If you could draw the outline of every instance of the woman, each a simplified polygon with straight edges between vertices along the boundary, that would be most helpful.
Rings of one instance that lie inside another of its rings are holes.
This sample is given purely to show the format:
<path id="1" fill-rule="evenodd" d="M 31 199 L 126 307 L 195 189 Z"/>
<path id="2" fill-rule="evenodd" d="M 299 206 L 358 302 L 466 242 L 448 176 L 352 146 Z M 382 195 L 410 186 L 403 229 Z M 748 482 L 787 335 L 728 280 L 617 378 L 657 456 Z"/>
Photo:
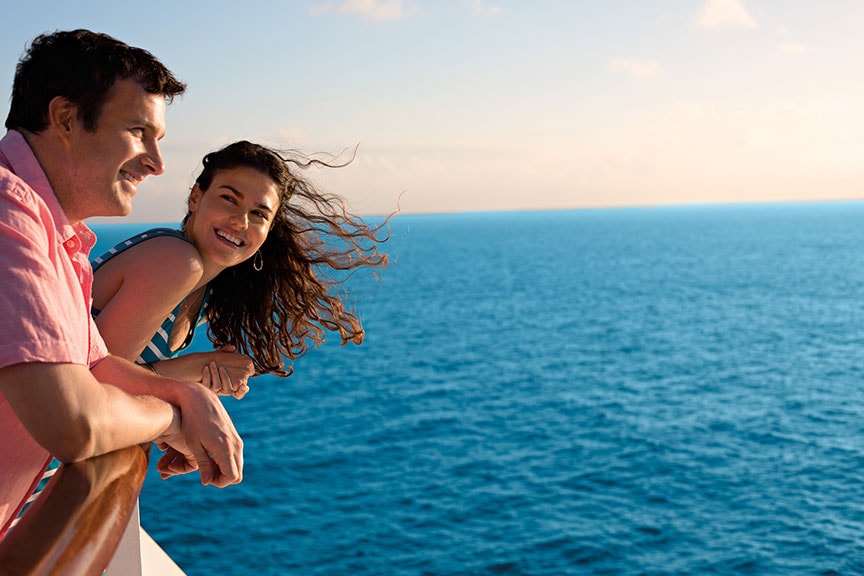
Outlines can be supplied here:
<path id="1" fill-rule="evenodd" d="M 339 332 L 342 342 L 362 343 L 364 333 L 359 321 L 333 290 L 339 282 L 326 275 L 327 271 L 344 271 L 387 265 L 387 255 L 377 252 L 382 226 L 372 227 L 347 212 L 340 198 L 322 193 L 297 175 L 297 169 L 316 165 L 333 166 L 318 160 L 288 158 L 267 147 L 240 140 L 204 157 L 202 170 L 188 197 L 188 210 L 180 230 L 154 229 L 124 241 L 94 261 L 93 308 L 97 325 L 110 351 L 145 365 L 161 374 L 202 383 L 220 394 L 241 398 L 248 390 L 248 377 L 266 373 L 289 376 L 284 359 L 295 360 L 307 351 L 310 343 L 321 344 L 327 331 Z M 196 325 L 208 322 L 208 335 L 217 349 L 212 352 L 179 355 L 191 342 Z"/>

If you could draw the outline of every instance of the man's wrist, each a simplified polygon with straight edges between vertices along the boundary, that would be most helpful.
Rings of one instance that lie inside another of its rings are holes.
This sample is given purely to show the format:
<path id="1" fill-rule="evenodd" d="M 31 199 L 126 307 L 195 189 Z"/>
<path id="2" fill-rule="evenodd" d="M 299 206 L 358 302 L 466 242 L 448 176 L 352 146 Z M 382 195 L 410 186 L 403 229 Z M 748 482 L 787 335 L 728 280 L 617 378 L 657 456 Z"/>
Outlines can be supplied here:
<path id="1" fill-rule="evenodd" d="M 172 436 L 181 434 L 182 428 L 182 413 L 179 407 L 170 403 L 169 405 L 172 411 L 172 415 L 170 423 L 163 433 L 166 436 Z"/>

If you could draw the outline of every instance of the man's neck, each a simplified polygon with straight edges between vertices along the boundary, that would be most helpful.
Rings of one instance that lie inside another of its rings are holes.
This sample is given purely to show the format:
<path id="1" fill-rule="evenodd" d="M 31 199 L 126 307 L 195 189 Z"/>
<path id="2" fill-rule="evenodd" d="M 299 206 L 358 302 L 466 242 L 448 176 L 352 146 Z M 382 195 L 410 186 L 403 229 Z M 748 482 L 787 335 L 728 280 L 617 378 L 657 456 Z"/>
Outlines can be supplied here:
<path id="1" fill-rule="evenodd" d="M 74 210 L 73 204 L 64 192 L 63 188 L 57 184 L 63 171 L 62 162 L 62 152 L 58 143 L 51 136 L 48 129 L 38 134 L 22 128 L 18 128 L 37 160 L 44 173 L 55 196 L 69 223 L 74 226 L 85 219 Z"/>

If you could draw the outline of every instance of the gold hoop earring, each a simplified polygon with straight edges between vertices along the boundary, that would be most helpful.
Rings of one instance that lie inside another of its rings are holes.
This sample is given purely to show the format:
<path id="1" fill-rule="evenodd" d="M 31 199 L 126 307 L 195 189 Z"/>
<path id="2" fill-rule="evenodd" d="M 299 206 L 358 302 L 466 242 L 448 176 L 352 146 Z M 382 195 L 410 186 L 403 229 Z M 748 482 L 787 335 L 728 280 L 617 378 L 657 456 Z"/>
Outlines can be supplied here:
<path id="1" fill-rule="evenodd" d="M 253 270 L 260 272 L 263 268 L 263 257 L 259 249 L 256 253 L 253 259 Z"/>

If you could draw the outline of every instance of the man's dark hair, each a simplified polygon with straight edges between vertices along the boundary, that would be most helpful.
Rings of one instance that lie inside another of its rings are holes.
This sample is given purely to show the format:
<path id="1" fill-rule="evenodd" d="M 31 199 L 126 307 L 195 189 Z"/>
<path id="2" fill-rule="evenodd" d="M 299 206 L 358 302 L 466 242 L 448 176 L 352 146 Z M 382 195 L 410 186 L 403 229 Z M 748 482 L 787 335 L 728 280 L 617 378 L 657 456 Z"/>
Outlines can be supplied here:
<path id="1" fill-rule="evenodd" d="M 42 132 L 48 125 L 48 105 L 57 95 L 65 98 L 78 106 L 78 114 L 86 130 L 95 131 L 104 104 L 117 80 L 134 79 L 149 93 L 163 95 L 169 103 L 186 89 L 186 85 L 177 79 L 170 70 L 146 50 L 130 46 L 108 35 L 80 29 L 43 34 L 35 38 L 17 65 L 13 84 L 10 110 L 5 123 L 6 129 L 24 129 L 34 133 Z"/>

